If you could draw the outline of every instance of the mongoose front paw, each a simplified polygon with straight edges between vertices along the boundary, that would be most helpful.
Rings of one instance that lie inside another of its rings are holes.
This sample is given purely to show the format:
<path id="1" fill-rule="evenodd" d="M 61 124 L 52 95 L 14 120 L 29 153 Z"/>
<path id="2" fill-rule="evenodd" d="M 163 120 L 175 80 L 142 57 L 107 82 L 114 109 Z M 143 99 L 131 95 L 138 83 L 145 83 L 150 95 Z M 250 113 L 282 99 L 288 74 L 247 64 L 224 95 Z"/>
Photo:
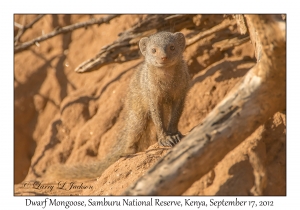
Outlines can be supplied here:
<path id="1" fill-rule="evenodd" d="M 167 135 L 165 139 L 163 139 L 159 140 L 159 144 L 162 146 L 172 147 L 176 145 L 181 139 L 182 137 L 182 135 L 179 131 L 177 134 L 169 135 Z"/>

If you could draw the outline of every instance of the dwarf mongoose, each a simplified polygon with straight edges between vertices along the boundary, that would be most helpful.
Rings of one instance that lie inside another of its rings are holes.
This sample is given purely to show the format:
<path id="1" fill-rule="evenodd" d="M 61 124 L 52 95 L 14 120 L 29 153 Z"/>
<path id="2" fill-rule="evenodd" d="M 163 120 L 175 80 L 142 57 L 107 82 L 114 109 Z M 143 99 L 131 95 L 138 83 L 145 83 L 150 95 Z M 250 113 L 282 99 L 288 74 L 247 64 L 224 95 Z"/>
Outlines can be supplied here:
<path id="1" fill-rule="evenodd" d="M 189 85 L 189 77 L 187 64 L 183 59 L 183 52 L 185 48 L 185 38 L 182 33 L 160 32 L 149 37 L 145 37 L 140 40 L 139 45 L 140 51 L 146 59 L 140 68 L 136 70 L 131 80 L 125 103 L 125 125 L 123 130 L 119 135 L 117 143 L 110 154 L 102 161 L 97 162 L 90 165 L 82 165 L 70 167 L 60 166 L 53 168 L 50 173 L 55 177 L 72 178 L 90 178 L 100 176 L 103 171 L 110 165 L 116 161 L 123 155 L 136 153 L 140 150 L 143 139 L 148 131 L 149 123 L 153 123 L 155 127 L 157 139 L 160 145 L 165 146 L 173 146 L 180 141 L 182 136 L 178 129 L 178 122 L 182 112 L 185 98 Z"/>

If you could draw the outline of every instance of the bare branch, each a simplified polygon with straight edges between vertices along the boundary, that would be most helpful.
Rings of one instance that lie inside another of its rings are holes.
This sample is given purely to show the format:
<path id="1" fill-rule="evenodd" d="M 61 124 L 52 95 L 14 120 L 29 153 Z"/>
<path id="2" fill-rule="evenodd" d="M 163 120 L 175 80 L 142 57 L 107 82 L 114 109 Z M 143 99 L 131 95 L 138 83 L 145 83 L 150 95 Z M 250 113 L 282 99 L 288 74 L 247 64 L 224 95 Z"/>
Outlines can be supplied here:
<path id="1" fill-rule="evenodd" d="M 122 62 L 138 59 L 140 56 L 138 46 L 138 42 L 143 36 L 147 36 L 160 30 L 166 30 L 166 26 L 170 25 L 176 22 L 181 24 L 176 24 L 173 30 L 179 30 L 184 27 L 191 26 L 192 22 L 191 15 L 149 15 L 146 19 L 138 23 L 130 29 L 120 34 L 119 35 L 119 39 L 114 42 L 110 45 L 104 46 L 96 56 L 84 62 L 78 66 L 75 70 L 76 72 L 81 73 L 89 72 L 98 69 L 103 66 L 112 63 L 124 63 Z"/>
<path id="2" fill-rule="evenodd" d="M 193 26 L 192 15 L 149 15 L 146 19 L 142 21 L 137 24 L 132 28 L 124 32 L 119 35 L 119 39 L 107 46 L 103 47 L 97 55 L 89 60 L 85 61 L 74 70 L 79 73 L 83 73 L 92 71 L 96 70 L 105 65 L 112 63 L 124 63 L 122 62 L 138 59 L 140 56 L 138 46 L 138 42 L 142 37 L 147 36 L 161 30 L 168 30 L 168 26 L 174 24 L 173 31 L 180 31 L 181 29 Z M 224 20 L 222 23 L 191 38 L 187 40 L 187 46 L 190 46 L 204 37 L 216 32 L 224 29 L 231 25 L 233 21 L 228 20 Z M 167 20 L 168 24 L 165 24 Z"/>
<path id="3" fill-rule="evenodd" d="M 96 19 L 92 19 L 88 21 L 71 25 L 56 29 L 48 34 L 38 37 L 37 38 L 27 42 L 23 43 L 19 45 L 15 46 L 14 52 L 16 53 L 20 52 L 37 43 L 44 41 L 53 37 L 59 34 L 70 32 L 79 28 L 87 27 L 92 25 L 97 24 L 99 25 L 103 23 L 107 23 L 111 20 L 121 15 L 109 15 L 107 16 L 102 18 Z"/>
<path id="4" fill-rule="evenodd" d="M 237 24 L 241 34 L 246 34 L 247 31 L 247 27 L 245 21 L 244 16 L 240 14 L 241 15 L 236 15 L 234 16 L 236 20 Z"/>
<path id="5" fill-rule="evenodd" d="M 191 38 L 187 40 L 187 44 L 185 45 L 189 46 L 193 44 L 206 36 L 210 35 L 211 34 L 215 33 L 229 27 L 231 24 L 232 26 L 233 21 L 229 20 L 230 19 L 225 19 L 223 22 L 218 25 L 217 25 L 210 29 L 204 31 Z"/>
<path id="6" fill-rule="evenodd" d="M 142 177 L 125 191 L 123 195 L 180 195 L 197 180 L 214 168 L 215 165 L 224 158 L 226 154 L 232 150 L 276 112 L 285 108 L 286 86 L 286 48 L 285 35 L 274 20 L 272 16 L 264 15 L 260 16 L 256 15 L 247 15 L 246 18 L 251 37 L 252 42 L 256 48 L 259 61 L 247 74 L 244 78 L 221 103 L 217 105 L 209 115 L 186 137 Z"/>
<path id="7" fill-rule="evenodd" d="M 20 29 L 24 28 L 24 26 L 16 22 L 14 22 L 14 26 L 18 27 Z"/>
<path id="8" fill-rule="evenodd" d="M 249 41 L 251 37 L 247 36 L 243 38 L 241 38 L 235 37 L 231 39 L 227 39 L 214 43 L 212 46 L 220 49 L 220 51 L 224 51 L 228 49 L 233 47 L 238 46 Z"/>
<path id="9" fill-rule="evenodd" d="M 40 14 L 42 15 L 38 15 L 32 22 L 25 26 L 25 30 L 26 29 L 30 28 L 44 16 L 44 14 Z"/>
<path id="10" fill-rule="evenodd" d="M 14 39 L 15 44 L 16 46 L 19 41 L 21 37 L 25 32 L 26 30 L 30 28 L 44 16 L 45 15 L 38 15 L 32 22 L 24 26 L 15 22 L 15 26 L 16 26 L 21 29 L 18 32 L 18 33 Z"/>

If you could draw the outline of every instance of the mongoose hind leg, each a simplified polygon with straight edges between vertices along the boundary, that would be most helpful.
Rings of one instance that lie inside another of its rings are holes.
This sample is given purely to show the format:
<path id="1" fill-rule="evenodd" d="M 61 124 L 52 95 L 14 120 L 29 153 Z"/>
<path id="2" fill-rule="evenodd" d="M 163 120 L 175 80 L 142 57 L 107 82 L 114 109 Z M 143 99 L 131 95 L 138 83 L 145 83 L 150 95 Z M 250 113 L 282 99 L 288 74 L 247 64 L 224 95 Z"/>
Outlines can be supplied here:
<path id="1" fill-rule="evenodd" d="M 125 147 L 124 154 L 122 155 L 126 155 L 133 154 L 139 152 L 141 146 L 141 139 L 145 136 L 145 132 L 149 131 L 146 129 L 148 125 L 148 118 L 146 113 L 140 110 L 139 111 L 132 109 L 134 110 L 129 110 L 128 113 L 125 127 L 123 133 L 124 135 L 119 138 L 123 138 L 123 142 L 126 144 Z"/>

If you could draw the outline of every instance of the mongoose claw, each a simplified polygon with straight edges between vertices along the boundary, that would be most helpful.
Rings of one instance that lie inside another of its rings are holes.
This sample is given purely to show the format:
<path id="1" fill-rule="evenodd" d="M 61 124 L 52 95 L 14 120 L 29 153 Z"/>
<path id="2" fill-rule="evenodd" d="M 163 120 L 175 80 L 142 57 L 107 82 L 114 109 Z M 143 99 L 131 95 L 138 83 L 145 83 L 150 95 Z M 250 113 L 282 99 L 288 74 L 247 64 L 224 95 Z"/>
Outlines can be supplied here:
<path id="1" fill-rule="evenodd" d="M 159 144 L 163 146 L 172 147 L 176 145 L 181 139 L 182 135 L 179 131 L 177 134 L 165 136 L 167 137 L 163 140 L 161 140 L 160 139 Z"/>
<path id="2" fill-rule="evenodd" d="M 171 139 L 167 139 L 163 140 L 160 140 L 159 143 L 161 146 L 168 147 L 173 147 L 175 144 L 171 141 L 169 140 Z"/>

